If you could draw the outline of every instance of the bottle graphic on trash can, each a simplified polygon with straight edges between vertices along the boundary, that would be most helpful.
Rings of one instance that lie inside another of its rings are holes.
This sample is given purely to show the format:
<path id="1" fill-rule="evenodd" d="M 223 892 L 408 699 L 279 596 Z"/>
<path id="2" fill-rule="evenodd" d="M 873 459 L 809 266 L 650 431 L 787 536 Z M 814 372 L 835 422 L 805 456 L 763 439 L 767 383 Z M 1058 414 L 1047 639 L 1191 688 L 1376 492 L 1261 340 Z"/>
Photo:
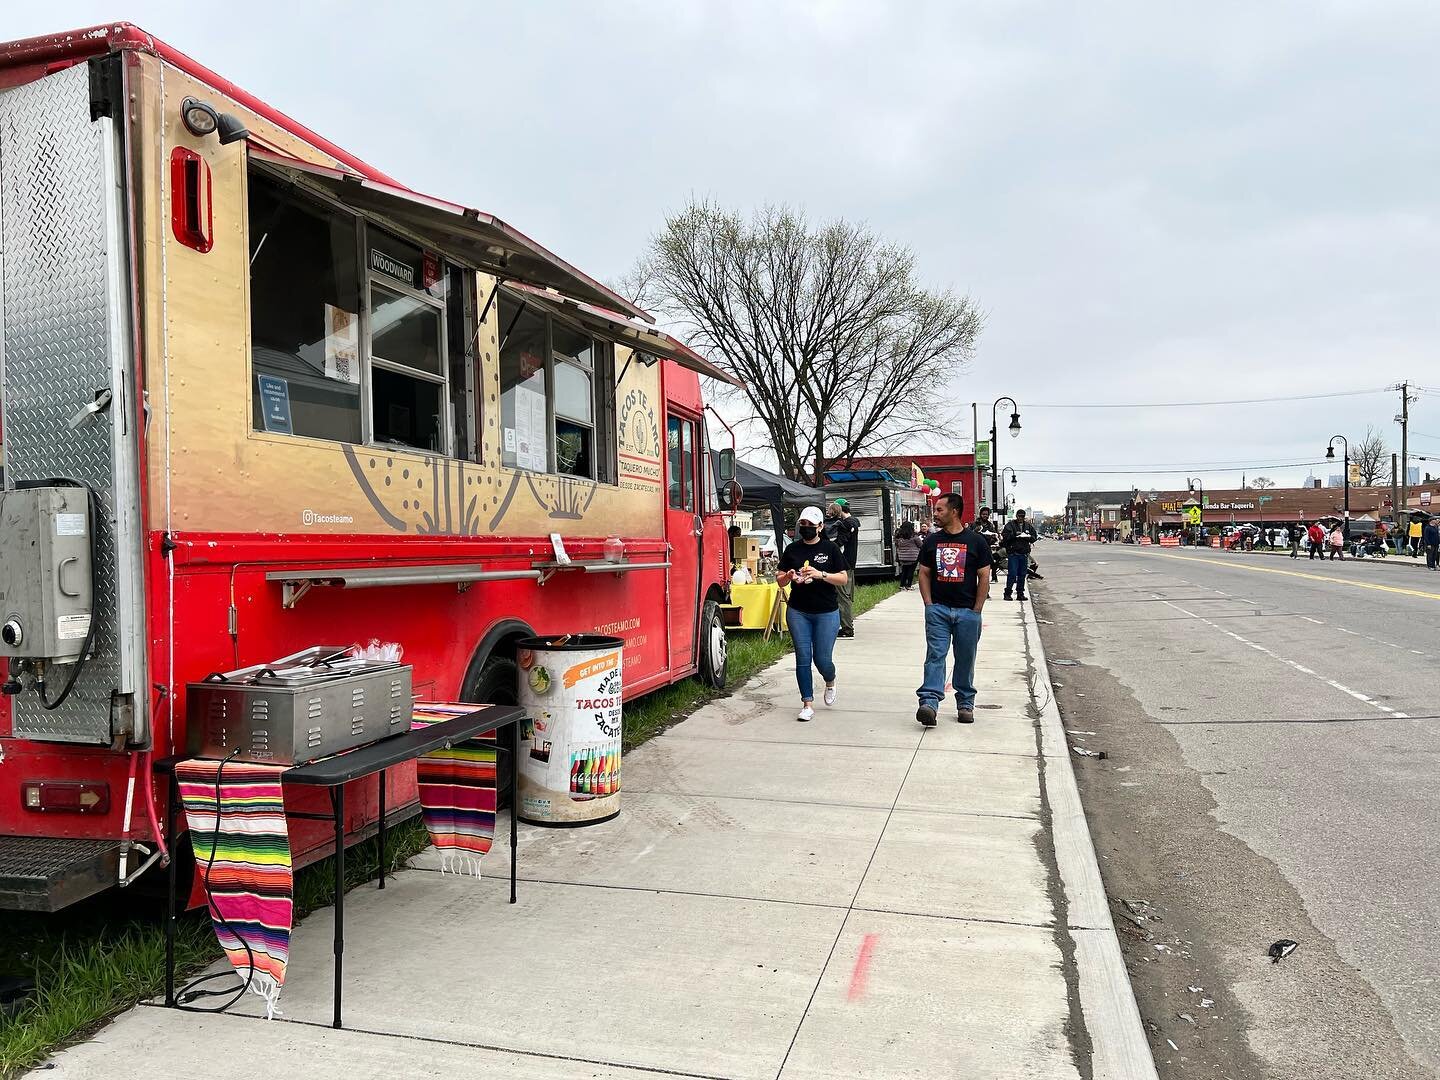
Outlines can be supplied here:
<path id="1" fill-rule="evenodd" d="M 518 817 L 529 824 L 558 826 L 592 824 L 612 818 L 619 812 L 623 732 L 624 641 L 618 638 L 583 633 L 530 638 L 517 642 L 520 673 L 517 687 L 520 706 L 531 720 L 534 743 L 548 742 L 549 754 L 524 754 L 520 763 Z"/>

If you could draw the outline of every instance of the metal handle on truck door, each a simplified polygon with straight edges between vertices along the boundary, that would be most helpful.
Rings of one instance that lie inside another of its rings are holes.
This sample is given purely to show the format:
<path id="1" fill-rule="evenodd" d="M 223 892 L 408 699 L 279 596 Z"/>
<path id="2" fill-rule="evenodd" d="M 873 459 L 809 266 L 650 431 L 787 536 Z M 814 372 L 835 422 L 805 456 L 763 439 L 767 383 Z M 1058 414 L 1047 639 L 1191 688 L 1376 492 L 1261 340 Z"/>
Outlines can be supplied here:
<path id="1" fill-rule="evenodd" d="M 62 595 L 73 598 L 78 598 L 81 594 L 79 589 L 67 589 L 65 583 L 65 571 L 67 566 L 79 564 L 79 557 L 72 556 L 62 560 L 57 568 L 56 579 L 57 587 Z"/>

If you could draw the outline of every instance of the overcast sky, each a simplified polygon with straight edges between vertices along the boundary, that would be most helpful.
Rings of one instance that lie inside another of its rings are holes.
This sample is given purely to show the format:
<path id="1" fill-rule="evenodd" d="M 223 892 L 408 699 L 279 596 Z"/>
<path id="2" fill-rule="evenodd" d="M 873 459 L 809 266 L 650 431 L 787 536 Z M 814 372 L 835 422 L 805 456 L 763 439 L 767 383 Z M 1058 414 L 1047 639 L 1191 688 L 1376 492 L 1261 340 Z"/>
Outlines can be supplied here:
<path id="1" fill-rule="evenodd" d="M 852 217 L 915 249 L 925 283 L 969 293 L 989 315 L 975 363 L 952 382 L 956 402 L 1018 397 L 1024 432 L 1001 446 L 1002 462 L 1018 468 L 1022 504 L 1055 509 L 1069 488 L 1178 486 L 1197 472 L 1214 488 L 1240 477 L 1186 463 L 1314 462 L 1337 431 L 1357 441 L 1373 423 L 1398 447 L 1398 393 L 1206 409 L 1054 409 L 1045 404 L 1250 398 L 1377 388 L 1406 378 L 1439 388 L 1440 4 L 1422 0 L 1176 5 L 1140 0 L 1106 3 L 684 3 L 272 3 L 254 0 L 236 8 L 131 0 L 120 13 L 406 183 L 498 214 L 597 276 L 611 281 L 631 264 L 666 213 L 697 193 L 740 208 L 788 201 L 818 219 Z M 6 37 L 26 36 L 114 19 L 116 5 L 59 1 L 7 11 Z M 1412 448 L 1440 475 L 1440 392 L 1414 405 Z M 1039 470 L 1172 466 L 1168 475 L 1067 475 Z M 969 423 L 936 435 L 929 450 L 969 448 Z M 1308 469 L 1249 468 L 1245 472 L 1298 482 Z"/>

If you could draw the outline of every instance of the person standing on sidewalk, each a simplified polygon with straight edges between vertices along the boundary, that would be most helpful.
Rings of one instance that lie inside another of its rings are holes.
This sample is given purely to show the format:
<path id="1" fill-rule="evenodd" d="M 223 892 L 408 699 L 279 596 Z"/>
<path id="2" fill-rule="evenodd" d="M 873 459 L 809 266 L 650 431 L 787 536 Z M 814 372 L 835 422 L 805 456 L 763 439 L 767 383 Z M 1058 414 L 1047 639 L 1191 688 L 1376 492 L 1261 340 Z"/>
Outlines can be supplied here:
<path id="1" fill-rule="evenodd" d="M 1421 549 L 1423 528 L 1420 518 L 1412 518 L 1408 527 L 1409 545 L 1411 557 L 1418 557 Z"/>
<path id="2" fill-rule="evenodd" d="M 911 591 L 917 563 L 923 543 L 917 534 L 915 523 L 906 520 L 897 528 L 894 541 L 894 547 L 899 569 L 900 584 L 903 591 Z"/>
<path id="3" fill-rule="evenodd" d="M 824 702 L 827 706 L 834 705 L 836 674 L 833 658 L 833 648 L 840 627 L 839 590 L 850 577 L 842 552 L 820 534 L 824 517 L 818 506 L 810 506 L 801 511 L 797 524 L 798 539 L 789 545 L 781 557 L 776 578 L 778 586 L 792 585 L 787 605 L 787 624 L 795 651 L 797 684 L 803 704 L 796 718 L 801 722 L 812 720 L 814 695 L 812 663 L 825 680 Z"/>
<path id="4" fill-rule="evenodd" d="M 825 536 L 844 556 L 849 574 L 849 583 L 839 590 L 840 637 L 854 638 L 853 599 L 855 562 L 858 556 L 858 521 L 849 513 L 848 500 L 838 497 L 828 508 Z"/>
<path id="5" fill-rule="evenodd" d="M 1427 568 L 1431 570 L 1440 569 L 1440 518 L 1432 517 L 1426 523 L 1422 533 L 1422 538 L 1426 554 Z"/>
<path id="6" fill-rule="evenodd" d="M 915 719 L 924 726 L 933 728 L 946 683 L 946 657 L 953 652 L 953 667 L 950 678 L 956 691 L 958 723 L 973 723 L 976 691 L 974 684 L 975 661 L 982 627 L 981 613 L 987 596 L 992 557 L 988 541 L 973 528 L 963 528 L 963 498 L 957 493 L 945 493 L 936 500 L 935 515 L 940 528 L 929 535 L 919 558 L 919 586 L 924 606 L 926 642 L 923 682 L 917 693 L 919 701 Z"/>
<path id="7" fill-rule="evenodd" d="M 973 528 L 985 538 L 991 549 L 991 571 L 987 585 L 987 597 L 988 595 L 988 583 L 993 583 L 1000 547 L 1000 535 L 992 517 L 991 510 L 988 506 L 981 506 Z"/>
<path id="8" fill-rule="evenodd" d="M 1007 578 L 1003 597 L 1007 602 L 1013 598 L 1023 602 L 1025 598 L 1025 580 L 1028 572 L 1031 547 L 1037 538 L 1036 530 L 1026 519 L 1025 510 L 1016 510 L 1016 519 L 1006 524 L 1000 542 L 1007 552 Z"/>

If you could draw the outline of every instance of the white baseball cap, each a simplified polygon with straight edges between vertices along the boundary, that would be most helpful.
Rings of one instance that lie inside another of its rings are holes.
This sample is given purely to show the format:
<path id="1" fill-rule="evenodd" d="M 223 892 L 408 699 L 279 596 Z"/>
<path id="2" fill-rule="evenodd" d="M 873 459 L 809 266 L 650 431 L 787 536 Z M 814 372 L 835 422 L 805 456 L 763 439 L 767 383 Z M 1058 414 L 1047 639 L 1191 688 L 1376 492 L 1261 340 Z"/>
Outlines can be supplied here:
<path id="1" fill-rule="evenodd" d="M 824 524 L 824 516 L 820 508 L 816 506 L 808 506 L 801 511 L 798 517 L 798 522 L 814 524 L 818 526 Z"/>

